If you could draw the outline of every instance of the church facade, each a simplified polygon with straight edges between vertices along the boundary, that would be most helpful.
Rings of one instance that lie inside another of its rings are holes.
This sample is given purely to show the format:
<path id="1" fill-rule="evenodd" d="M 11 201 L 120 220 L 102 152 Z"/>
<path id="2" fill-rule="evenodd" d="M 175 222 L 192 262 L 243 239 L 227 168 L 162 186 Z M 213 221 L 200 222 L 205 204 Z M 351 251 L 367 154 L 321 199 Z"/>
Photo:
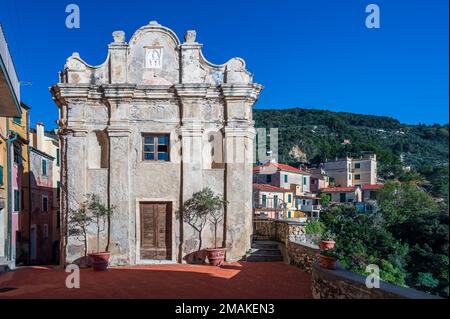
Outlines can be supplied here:
<path id="1" fill-rule="evenodd" d="M 115 209 L 110 221 L 111 237 L 102 231 L 100 252 L 108 245 L 113 265 L 127 265 L 166 262 L 191 262 L 199 249 L 200 240 L 197 232 L 183 219 L 182 204 L 205 186 L 224 196 L 228 203 L 224 210 L 224 221 L 220 226 L 219 241 L 227 247 L 227 261 L 239 260 L 251 248 L 252 222 L 252 171 L 255 131 L 252 116 L 252 108 L 262 89 L 261 85 L 253 83 L 253 76 L 246 69 L 243 59 L 234 58 L 219 66 L 208 62 L 202 54 L 202 45 L 196 41 L 196 31 L 187 31 L 183 44 L 172 30 L 153 21 L 142 27 L 126 42 L 124 31 L 113 32 L 113 42 L 109 44 L 107 59 L 102 65 L 92 66 L 83 61 L 77 52 L 68 58 L 58 83 L 50 89 L 59 110 L 59 131 L 61 146 L 61 179 L 62 253 L 63 263 L 70 263 L 84 255 L 84 244 L 77 238 L 68 235 L 68 220 L 70 213 L 78 209 L 87 194 L 98 194 L 107 205 Z M 202 249 L 210 247 L 214 244 L 213 226 L 208 223 L 202 233 Z M 88 253 L 97 250 L 95 232 L 92 228 L 88 241 Z"/>

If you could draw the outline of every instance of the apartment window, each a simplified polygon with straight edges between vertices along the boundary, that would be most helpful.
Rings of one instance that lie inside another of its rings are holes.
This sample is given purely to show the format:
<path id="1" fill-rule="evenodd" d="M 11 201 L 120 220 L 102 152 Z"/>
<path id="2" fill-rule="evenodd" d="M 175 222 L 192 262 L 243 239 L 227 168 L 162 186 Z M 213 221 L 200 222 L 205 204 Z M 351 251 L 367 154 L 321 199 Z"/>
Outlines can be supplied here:
<path id="1" fill-rule="evenodd" d="M 361 179 L 361 175 L 359 174 L 355 174 L 355 180 L 360 180 Z"/>
<path id="2" fill-rule="evenodd" d="M 376 192 L 374 191 L 370 191 L 370 195 L 369 196 L 370 200 L 376 200 Z"/>
<path id="3" fill-rule="evenodd" d="M 47 176 L 47 161 L 44 159 L 42 159 L 42 174 L 43 176 Z"/>
<path id="4" fill-rule="evenodd" d="M 359 163 L 355 163 L 355 169 L 360 169 L 361 168 L 361 164 Z"/>
<path id="5" fill-rule="evenodd" d="M 169 161 L 169 135 L 159 135 L 149 134 L 143 136 L 143 159 L 146 161 Z"/>
<path id="6" fill-rule="evenodd" d="M 43 231 L 43 237 L 44 239 L 48 239 L 48 224 L 44 224 Z"/>
<path id="7" fill-rule="evenodd" d="M 349 174 L 348 179 L 351 180 L 352 180 L 352 178 L 351 174 Z"/>
<path id="8" fill-rule="evenodd" d="M 14 211 L 17 212 L 20 210 L 19 203 L 19 199 L 20 193 L 19 195 L 19 190 L 15 189 L 14 190 Z"/>
<path id="9" fill-rule="evenodd" d="M 4 184 L 3 176 L 4 174 L 3 166 L 0 165 L 0 186 L 3 186 Z"/>
<path id="10" fill-rule="evenodd" d="M 15 144 L 14 144 L 13 148 L 13 152 L 14 162 L 16 164 L 20 164 L 21 160 L 21 149 L 19 145 Z"/>
<path id="11" fill-rule="evenodd" d="M 48 212 L 48 198 L 45 196 L 43 196 L 42 199 L 42 208 L 43 212 Z"/>
<path id="12" fill-rule="evenodd" d="M 277 208 L 278 206 L 278 195 L 274 195 L 274 208 Z"/>
<path id="13" fill-rule="evenodd" d="M 60 166 L 60 152 L 59 147 L 56 151 L 56 162 L 57 166 Z"/>
<path id="14" fill-rule="evenodd" d="M 291 203 L 292 201 L 292 195 L 290 194 L 288 194 L 288 202 Z"/>
<path id="15" fill-rule="evenodd" d="M 303 177 L 303 184 L 306 185 L 307 183 L 307 177 Z"/>
<path id="16" fill-rule="evenodd" d="M 287 183 L 288 183 L 288 175 L 284 175 L 284 182 Z"/>
<path id="17" fill-rule="evenodd" d="M 303 200 L 302 203 L 303 206 L 306 206 L 306 200 Z"/>
<path id="18" fill-rule="evenodd" d="M 340 201 L 341 203 L 345 203 L 347 201 L 346 194 L 347 193 L 340 193 Z"/>
<path id="19" fill-rule="evenodd" d="M 267 179 L 266 177 L 267 183 L 271 183 L 272 181 L 272 175 L 267 175 Z"/>
<path id="20" fill-rule="evenodd" d="M 267 202 L 267 198 L 266 195 L 262 195 L 262 207 L 266 207 Z"/>

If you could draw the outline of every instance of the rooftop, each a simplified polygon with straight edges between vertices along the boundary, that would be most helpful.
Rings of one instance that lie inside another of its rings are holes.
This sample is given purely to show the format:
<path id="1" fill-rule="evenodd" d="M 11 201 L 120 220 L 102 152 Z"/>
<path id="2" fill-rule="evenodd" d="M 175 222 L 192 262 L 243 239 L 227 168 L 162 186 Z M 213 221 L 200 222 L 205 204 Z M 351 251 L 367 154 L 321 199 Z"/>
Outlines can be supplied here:
<path id="1" fill-rule="evenodd" d="M 289 189 L 286 189 L 282 188 L 267 184 L 253 184 L 253 189 L 256 190 L 266 191 L 277 192 L 293 192 Z"/>
<path id="2" fill-rule="evenodd" d="M 264 174 L 273 173 L 273 171 L 285 171 L 310 175 L 311 174 L 307 172 L 291 166 L 286 164 L 283 164 L 275 162 L 270 162 L 262 165 L 256 166 L 253 169 L 253 173 L 260 174 Z"/>

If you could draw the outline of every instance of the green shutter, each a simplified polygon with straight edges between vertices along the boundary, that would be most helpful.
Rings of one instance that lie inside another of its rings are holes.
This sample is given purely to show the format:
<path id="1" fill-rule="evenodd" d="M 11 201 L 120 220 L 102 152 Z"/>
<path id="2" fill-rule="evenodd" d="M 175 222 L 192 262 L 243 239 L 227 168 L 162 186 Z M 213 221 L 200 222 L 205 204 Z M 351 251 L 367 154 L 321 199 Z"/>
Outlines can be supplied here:
<path id="1" fill-rule="evenodd" d="M 3 186 L 4 185 L 3 178 L 4 171 L 3 170 L 3 166 L 0 165 L 0 186 Z"/>
<path id="2" fill-rule="evenodd" d="M 266 207 L 266 195 L 262 195 L 262 207 Z"/>
<path id="3" fill-rule="evenodd" d="M 56 160 L 57 166 L 60 166 L 60 151 L 58 147 L 56 154 Z"/>
<path id="4" fill-rule="evenodd" d="M 19 125 L 21 125 L 22 121 L 22 118 L 20 117 L 13 117 L 13 122 Z"/>
<path id="5" fill-rule="evenodd" d="M 19 191 L 15 189 L 14 192 L 14 211 L 19 211 Z"/>
<path id="6" fill-rule="evenodd" d="M 288 175 L 285 175 L 284 178 L 285 183 L 288 183 Z"/>

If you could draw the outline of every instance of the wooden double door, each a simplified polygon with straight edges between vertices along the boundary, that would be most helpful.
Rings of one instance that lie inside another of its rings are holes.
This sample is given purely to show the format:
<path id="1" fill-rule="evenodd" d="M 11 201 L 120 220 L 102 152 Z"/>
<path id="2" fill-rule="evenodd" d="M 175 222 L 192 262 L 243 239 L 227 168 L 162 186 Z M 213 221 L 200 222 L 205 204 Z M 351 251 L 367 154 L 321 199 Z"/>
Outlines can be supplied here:
<path id="1" fill-rule="evenodd" d="M 151 203 L 140 203 L 140 240 L 141 244 L 140 251 L 140 260 L 172 260 L 172 208 L 170 203 Z"/>

